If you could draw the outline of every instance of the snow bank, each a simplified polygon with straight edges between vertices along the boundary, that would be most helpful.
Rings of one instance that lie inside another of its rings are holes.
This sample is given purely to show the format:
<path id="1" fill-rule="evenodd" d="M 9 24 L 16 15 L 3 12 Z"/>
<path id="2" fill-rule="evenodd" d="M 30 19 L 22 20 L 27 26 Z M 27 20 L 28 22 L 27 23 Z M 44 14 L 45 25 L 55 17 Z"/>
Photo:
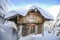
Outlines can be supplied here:
<path id="1" fill-rule="evenodd" d="M 17 40 L 17 38 L 16 33 L 13 33 L 13 28 L 10 26 L 9 25 L 7 22 L 8 25 L 0 24 L 0 40 Z"/>

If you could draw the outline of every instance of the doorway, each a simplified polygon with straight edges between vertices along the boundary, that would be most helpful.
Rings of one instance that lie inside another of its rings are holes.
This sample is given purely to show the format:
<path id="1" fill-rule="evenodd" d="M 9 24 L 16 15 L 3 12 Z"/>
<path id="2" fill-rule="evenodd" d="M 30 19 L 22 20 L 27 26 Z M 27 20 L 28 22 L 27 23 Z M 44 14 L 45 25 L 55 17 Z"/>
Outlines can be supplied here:
<path id="1" fill-rule="evenodd" d="M 25 24 L 24 26 L 23 24 L 22 32 L 22 36 L 26 36 L 31 34 L 35 35 L 36 34 L 42 34 L 42 29 L 43 27 L 39 24 Z"/>

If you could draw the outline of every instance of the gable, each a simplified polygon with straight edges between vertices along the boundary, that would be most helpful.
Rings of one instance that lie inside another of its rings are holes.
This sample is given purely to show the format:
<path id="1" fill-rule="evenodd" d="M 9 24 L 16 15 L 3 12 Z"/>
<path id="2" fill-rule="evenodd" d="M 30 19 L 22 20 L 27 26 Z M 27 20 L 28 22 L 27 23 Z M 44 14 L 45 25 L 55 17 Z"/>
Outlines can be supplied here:
<path id="1" fill-rule="evenodd" d="M 19 23 L 43 23 L 44 21 L 44 17 L 42 15 L 41 16 L 39 12 L 28 12 L 26 16 L 22 16 L 22 18 L 20 15 L 18 20 L 17 18 L 18 22 Z"/>

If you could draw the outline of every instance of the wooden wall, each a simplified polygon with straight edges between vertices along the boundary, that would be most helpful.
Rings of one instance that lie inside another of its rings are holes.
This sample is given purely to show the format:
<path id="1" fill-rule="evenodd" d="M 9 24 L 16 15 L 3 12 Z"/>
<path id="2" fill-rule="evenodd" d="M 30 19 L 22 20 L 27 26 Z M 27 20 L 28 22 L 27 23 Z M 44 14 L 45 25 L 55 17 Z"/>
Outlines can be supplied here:
<path id="1" fill-rule="evenodd" d="M 25 16 L 18 16 L 17 20 L 17 24 L 18 22 L 19 24 L 22 23 L 43 23 L 44 21 L 43 15 L 42 17 L 39 13 L 35 12 L 30 12 Z"/>
<path id="2" fill-rule="evenodd" d="M 22 34 L 22 36 L 26 36 L 30 33 L 27 33 L 30 31 L 28 31 L 31 26 L 30 34 L 31 33 L 35 33 L 35 27 L 36 25 L 34 27 L 29 24 L 35 24 L 39 25 L 37 26 L 38 28 L 38 34 L 42 34 L 42 29 L 43 31 L 42 27 L 43 28 L 42 24 L 44 23 L 45 19 L 39 12 L 28 12 L 26 16 L 18 16 L 17 19 L 17 23 L 21 25 L 23 25 Z M 30 25 L 27 25 L 28 24 Z"/>

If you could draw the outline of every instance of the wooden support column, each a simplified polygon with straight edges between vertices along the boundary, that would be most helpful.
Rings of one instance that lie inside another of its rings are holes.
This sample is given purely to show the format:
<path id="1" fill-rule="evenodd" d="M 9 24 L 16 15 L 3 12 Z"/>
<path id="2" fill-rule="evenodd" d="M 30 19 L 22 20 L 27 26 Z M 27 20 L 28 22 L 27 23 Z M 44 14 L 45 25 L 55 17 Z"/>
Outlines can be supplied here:
<path id="1" fill-rule="evenodd" d="M 20 36 L 22 36 L 22 30 L 23 26 L 21 24 L 20 26 Z"/>
<path id="2" fill-rule="evenodd" d="M 38 34 L 38 25 L 35 25 L 35 34 Z"/>
<path id="3" fill-rule="evenodd" d="M 31 26 L 29 25 L 28 35 L 30 35 L 31 30 Z"/>
<path id="4" fill-rule="evenodd" d="M 42 36 L 44 36 L 44 24 L 42 24 Z"/>
<path id="5" fill-rule="evenodd" d="M 22 30 L 23 26 L 21 25 L 19 26 L 18 37 L 21 37 L 22 35 Z"/>

